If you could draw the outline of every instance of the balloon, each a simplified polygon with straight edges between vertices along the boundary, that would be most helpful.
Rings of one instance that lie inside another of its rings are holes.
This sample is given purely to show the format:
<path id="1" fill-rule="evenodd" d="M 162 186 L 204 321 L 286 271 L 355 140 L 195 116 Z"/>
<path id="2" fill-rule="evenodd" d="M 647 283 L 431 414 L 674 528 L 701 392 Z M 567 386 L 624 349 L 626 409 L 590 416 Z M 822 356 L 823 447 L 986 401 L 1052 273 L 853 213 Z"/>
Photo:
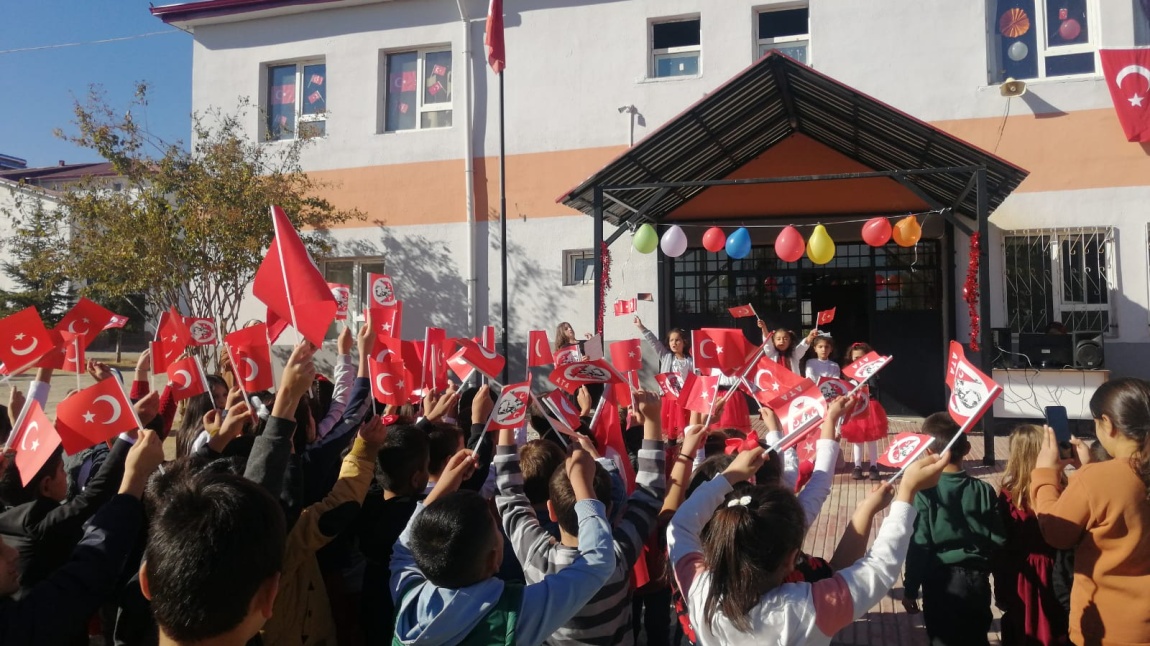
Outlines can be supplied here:
<path id="1" fill-rule="evenodd" d="M 805 243 L 800 232 L 794 226 L 787 226 L 779 234 L 774 244 L 775 251 L 778 257 L 785 262 L 794 262 L 801 258 L 805 250 Z"/>
<path id="2" fill-rule="evenodd" d="M 666 256 L 674 258 L 681 256 L 686 251 L 688 244 L 687 238 L 681 227 L 675 225 L 666 230 L 661 239 L 660 243 L 660 247 Z"/>
<path id="3" fill-rule="evenodd" d="M 867 221 L 862 228 L 862 237 L 867 244 L 871 246 L 878 247 L 884 246 L 891 239 L 892 228 L 888 219 L 884 217 L 876 217 Z"/>
<path id="4" fill-rule="evenodd" d="M 717 252 L 725 248 L 726 237 L 724 231 L 718 227 L 710 227 L 705 233 L 703 237 L 703 244 L 704 248 L 711 252 Z"/>
<path id="5" fill-rule="evenodd" d="M 880 273 L 875 273 L 875 283 L 876 291 L 880 291 L 884 289 L 886 284 L 886 276 Z"/>
<path id="6" fill-rule="evenodd" d="M 744 227 L 740 227 L 727 238 L 725 248 L 729 257 L 736 259 L 741 259 L 746 257 L 751 251 L 751 242 L 748 230 Z"/>
<path id="7" fill-rule="evenodd" d="M 1023 41 L 1017 41 L 1010 46 L 1007 51 L 1007 55 L 1011 60 L 1016 62 L 1021 61 L 1026 58 L 1029 52 L 1028 47 Z"/>
<path id="8" fill-rule="evenodd" d="M 891 275 L 886 278 L 886 288 L 892 292 L 899 291 L 901 287 L 901 276 L 896 273 Z"/>
<path id="9" fill-rule="evenodd" d="M 658 245 L 658 236 L 654 229 L 648 222 L 639 227 L 633 237 L 633 246 L 636 251 L 644 254 L 648 254 L 654 251 Z"/>
<path id="10" fill-rule="evenodd" d="M 922 231 L 915 216 L 911 215 L 901 220 L 895 225 L 892 236 L 897 245 L 903 247 L 911 247 L 915 245 L 921 237 Z"/>
<path id="11" fill-rule="evenodd" d="M 823 265 L 828 263 L 834 257 L 835 251 L 835 244 L 822 224 L 816 226 L 808 241 L 806 250 L 808 258 L 816 265 Z"/>
<path id="12" fill-rule="evenodd" d="M 1081 25 L 1076 19 L 1070 18 L 1062 22 L 1059 28 L 1059 34 L 1064 40 L 1071 41 L 1076 39 L 1081 34 Z"/>

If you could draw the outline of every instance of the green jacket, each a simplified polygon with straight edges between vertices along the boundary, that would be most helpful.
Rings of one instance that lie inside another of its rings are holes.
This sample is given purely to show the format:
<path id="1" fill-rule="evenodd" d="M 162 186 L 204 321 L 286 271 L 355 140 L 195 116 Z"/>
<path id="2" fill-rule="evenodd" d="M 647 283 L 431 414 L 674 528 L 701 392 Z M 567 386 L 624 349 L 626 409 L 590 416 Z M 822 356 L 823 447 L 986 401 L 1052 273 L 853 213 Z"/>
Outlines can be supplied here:
<path id="1" fill-rule="evenodd" d="M 1005 542 L 1005 531 L 997 507 L 995 489 L 989 484 L 962 472 L 943 473 L 937 487 L 917 493 L 913 503 L 918 513 L 915 523 L 915 530 L 908 550 L 904 580 L 906 599 L 917 599 L 922 581 L 935 569 L 944 566 L 953 566 L 990 571 L 990 564 L 996 552 Z"/>

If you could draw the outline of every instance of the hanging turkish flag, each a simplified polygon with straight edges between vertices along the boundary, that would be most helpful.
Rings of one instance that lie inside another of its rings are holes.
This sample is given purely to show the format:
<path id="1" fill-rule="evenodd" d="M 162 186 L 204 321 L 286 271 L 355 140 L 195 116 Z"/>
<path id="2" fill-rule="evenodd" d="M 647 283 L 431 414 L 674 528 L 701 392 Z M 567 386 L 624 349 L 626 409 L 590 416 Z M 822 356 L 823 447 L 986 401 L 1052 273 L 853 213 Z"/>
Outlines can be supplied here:
<path id="1" fill-rule="evenodd" d="M 826 400 L 816 384 L 810 378 L 804 380 L 779 397 L 767 404 L 779 417 L 784 437 L 780 446 L 775 448 L 780 452 L 796 443 L 803 437 L 796 434 L 815 428 L 825 415 L 827 410 Z"/>
<path id="2" fill-rule="evenodd" d="M 655 379 L 663 394 L 668 395 L 679 396 L 680 392 L 680 379 L 677 373 L 672 372 L 668 373 L 660 373 L 655 375 Z"/>
<path id="3" fill-rule="evenodd" d="M 1102 67 L 1117 115 L 1128 141 L 1133 142 L 1150 142 L 1150 49 L 1102 49 L 1100 53 Z"/>
<path id="4" fill-rule="evenodd" d="M 756 370 L 752 384 L 760 390 L 756 395 L 757 400 L 765 404 L 782 394 L 801 382 L 804 379 L 773 359 L 764 356 L 759 359 L 756 365 Z"/>
<path id="5" fill-rule="evenodd" d="M 873 351 L 853 362 L 842 370 L 843 376 L 859 383 L 861 383 L 871 378 L 891 361 L 892 357 L 881 355 Z"/>
<path id="6" fill-rule="evenodd" d="M 573 394 L 581 386 L 591 384 L 619 383 L 623 381 L 610 364 L 603 359 L 581 361 L 565 364 L 554 369 L 549 376 L 549 380 L 557 386 L 567 392 Z"/>
<path id="7" fill-rule="evenodd" d="M 395 361 L 378 362 L 369 358 L 369 372 L 373 394 L 376 400 L 383 404 L 401 406 L 407 403 L 409 392 L 406 386 L 404 376 L 404 367 L 402 363 Z"/>
<path id="8" fill-rule="evenodd" d="M 98 443 L 106 441 L 124 432 L 134 430 L 140 426 L 132 405 L 117 379 L 104 379 L 65 398 L 57 407 L 56 426 L 65 450 L 69 455 L 73 455 Z"/>
<path id="9" fill-rule="evenodd" d="M 877 459 L 878 463 L 891 468 L 900 469 L 915 460 L 930 444 L 935 439 L 928 435 L 905 432 L 895 436 L 887 450 Z"/>
<path id="10" fill-rule="evenodd" d="M 638 371 L 642 369 L 642 353 L 639 339 L 628 340 L 611 343 L 609 347 L 612 363 L 617 370 L 622 373 L 627 373 L 633 371 Z"/>
<path id="11" fill-rule="evenodd" d="M 825 325 L 831 323 L 834 319 L 837 307 L 830 308 L 832 309 L 820 311 L 817 314 L 816 327 Z"/>
<path id="12" fill-rule="evenodd" d="M 368 285 L 371 307 L 379 306 L 386 307 L 394 306 L 398 302 L 393 282 L 390 276 L 383 274 L 368 273 Z"/>
<path id="13" fill-rule="evenodd" d="M 350 287 L 344 284 L 328 283 L 327 284 L 337 305 L 335 320 L 343 321 L 347 320 L 349 312 L 350 296 Z"/>
<path id="14" fill-rule="evenodd" d="M 196 346 L 208 346 L 217 344 L 219 340 L 216 322 L 214 318 L 204 317 L 183 317 L 184 323 L 188 330 L 189 334 L 189 344 Z"/>
<path id="15" fill-rule="evenodd" d="M 733 318 L 738 318 L 751 317 L 756 316 L 755 310 L 754 310 L 752 305 L 748 304 L 729 308 L 729 312 Z"/>
<path id="16" fill-rule="evenodd" d="M 692 355 L 695 367 L 704 373 L 716 368 L 729 376 L 743 369 L 753 346 L 746 340 L 741 330 L 730 328 L 704 328 L 692 332 Z"/>
<path id="17" fill-rule="evenodd" d="M 490 0 L 489 11 L 487 18 L 485 36 L 485 43 L 487 50 L 488 63 L 496 74 L 500 74 L 505 68 L 506 57 L 505 50 L 503 0 Z"/>
<path id="18" fill-rule="evenodd" d="M 303 337 L 316 346 L 321 346 L 338 307 L 325 280 L 312 260 L 297 232 L 280 207 L 274 205 L 270 207 L 275 237 L 254 277 L 253 294 L 280 318 L 290 322 Z"/>
<path id="19" fill-rule="evenodd" d="M 41 357 L 54 348 L 55 344 L 51 335 L 44 325 L 35 307 L 28 307 L 0 320 L 0 360 L 12 370 L 20 370 L 33 364 Z"/>
<path id="20" fill-rule="evenodd" d="M 17 427 L 13 429 L 6 447 L 16 451 L 15 463 L 19 470 L 22 486 L 27 486 L 54 453 L 61 443 L 61 439 L 54 426 L 42 410 L 38 401 L 30 399 L 17 422 Z"/>
<path id="21" fill-rule="evenodd" d="M 365 316 L 370 319 L 373 328 L 377 334 L 397 338 L 401 337 L 403 302 L 398 301 L 389 306 L 373 305 Z"/>
<path id="22" fill-rule="evenodd" d="M 117 329 L 125 327 L 129 321 L 128 316 L 113 315 L 112 319 L 103 327 L 103 330 L 113 329 Z"/>
<path id="23" fill-rule="evenodd" d="M 428 387 L 439 392 L 447 387 L 447 367 L 445 347 L 447 341 L 446 332 L 441 328 L 427 327 L 425 333 L 421 378 L 422 387 Z"/>
<path id="24" fill-rule="evenodd" d="M 948 410 L 953 420 L 968 432 L 1002 392 L 1002 388 L 967 360 L 961 344 L 952 340 L 950 344 L 950 351 L 946 379 L 946 383 L 951 390 L 951 395 L 948 401 Z"/>
<path id="25" fill-rule="evenodd" d="M 555 413 L 557 419 L 570 429 L 573 430 L 580 428 L 581 422 L 579 411 L 569 398 L 563 391 L 557 389 L 549 392 L 541 397 L 541 402 Z"/>
<path id="26" fill-rule="evenodd" d="M 492 410 L 488 424 L 488 430 L 507 429 L 517 428 L 523 424 L 528 410 L 528 403 L 530 399 L 530 382 L 524 382 L 505 386 L 502 391 Z"/>
<path id="27" fill-rule="evenodd" d="M 81 345 L 85 349 L 89 346 L 96 336 L 116 315 L 105 308 L 86 298 L 81 298 L 74 307 L 69 310 L 54 328 L 59 331 L 65 331 L 81 336 Z"/>
<path id="28" fill-rule="evenodd" d="M 551 350 L 550 345 L 546 331 L 542 330 L 531 330 L 529 334 L 528 349 L 528 368 L 544 366 L 553 364 L 555 360 Z"/>
<path id="29" fill-rule="evenodd" d="M 495 379 L 503 370 L 506 360 L 496 352 L 482 347 L 470 339 L 459 339 L 457 342 L 460 348 L 451 359 L 459 359 L 466 362 L 489 378 Z"/>
<path id="30" fill-rule="evenodd" d="M 172 363 L 167 369 L 168 383 L 175 401 L 181 401 L 208 392 L 206 380 L 202 367 L 197 357 L 186 357 Z"/>
<path id="31" fill-rule="evenodd" d="M 717 388 L 719 380 L 718 376 L 699 375 L 691 384 L 691 390 L 685 390 L 685 398 L 682 403 L 683 407 L 689 410 L 706 414 L 712 412 L 715 399 L 717 395 Z"/>
<path id="32" fill-rule="evenodd" d="M 630 299 L 622 299 L 614 301 L 614 314 L 616 317 L 634 313 L 637 308 L 637 299 L 634 298 Z"/>
<path id="33" fill-rule="evenodd" d="M 225 345 L 238 382 L 242 390 L 249 395 L 274 388 L 275 384 L 274 373 L 271 362 L 270 349 L 267 339 L 267 324 L 260 323 L 233 332 L 225 336 Z"/>

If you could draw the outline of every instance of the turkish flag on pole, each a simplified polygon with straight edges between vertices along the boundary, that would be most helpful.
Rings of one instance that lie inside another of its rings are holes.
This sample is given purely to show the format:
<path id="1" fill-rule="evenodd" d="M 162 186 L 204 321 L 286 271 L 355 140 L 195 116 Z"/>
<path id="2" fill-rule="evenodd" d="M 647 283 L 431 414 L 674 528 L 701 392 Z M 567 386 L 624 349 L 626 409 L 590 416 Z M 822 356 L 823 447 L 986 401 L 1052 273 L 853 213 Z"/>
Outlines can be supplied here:
<path id="1" fill-rule="evenodd" d="M 183 316 L 172 306 L 168 311 L 162 313 L 157 329 L 155 340 L 151 345 L 152 353 L 153 373 L 165 372 L 170 364 L 178 359 L 179 355 L 184 352 L 191 340 L 191 333 L 184 323 Z"/>
<path id="2" fill-rule="evenodd" d="M 56 425 L 65 450 L 70 456 L 99 443 L 106 441 L 124 432 L 133 430 L 141 426 L 130 402 L 117 379 L 105 379 L 89 387 L 74 393 L 63 400 L 57 407 Z"/>
<path id="3" fill-rule="evenodd" d="M 460 348 L 453 356 L 452 360 L 459 359 L 466 362 L 489 378 L 496 379 L 502 371 L 505 364 L 505 359 L 493 350 L 489 350 L 481 346 L 470 339 L 461 339 L 457 341 Z"/>
<path id="4" fill-rule="evenodd" d="M 181 401 L 208 392 L 207 382 L 197 357 L 186 357 L 171 364 L 166 371 L 174 400 Z"/>
<path id="5" fill-rule="evenodd" d="M 611 343 L 609 347 L 612 363 L 617 370 L 623 373 L 634 371 L 638 371 L 642 369 L 642 355 L 640 342 L 637 338 L 628 340 Z"/>
<path id="6" fill-rule="evenodd" d="M 403 377 L 406 381 L 406 389 L 409 393 L 422 388 L 430 384 L 423 381 L 424 369 L 425 344 L 421 341 L 405 341 L 393 340 L 389 342 L 389 346 L 398 347 L 400 359 L 404 369 Z"/>
<path id="7" fill-rule="evenodd" d="M 425 333 L 421 380 L 423 387 L 429 387 L 436 391 L 441 391 L 447 387 L 447 368 L 445 348 L 447 340 L 446 333 L 442 328 L 427 327 Z"/>
<path id="8" fill-rule="evenodd" d="M 946 382 L 951 391 L 951 395 L 948 401 L 948 411 L 955 422 L 962 426 L 964 431 L 968 432 L 1002 392 L 1002 388 L 967 360 L 961 343 L 951 340 Z"/>
<path id="9" fill-rule="evenodd" d="M 55 344 L 51 335 L 44 325 L 35 307 L 28 307 L 0 320 L 0 360 L 13 371 L 17 371 L 23 367 L 29 367 L 45 354 L 54 348 Z"/>
<path id="10" fill-rule="evenodd" d="M 271 308 L 266 308 L 266 326 L 265 330 L 266 336 L 266 343 L 270 345 L 275 343 L 276 341 L 288 327 L 289 322 L 279 317 Z"/>
<path id="11" fill-rule="evenodd" d="M 129 321 L 128 316 L 114 315 L 112 319 L 104 326 L 103 330 L 113 329 L 117 329 L 125 327 Z"/>
<path id="12" fill-rule="evenodd" d="M 788 436 L 792 433 L 809 428 L 825 416 L 826 410 L 826 402 L 821 391 L 811 379 L 803 379 L 801 382 L 767 404 L 779 416 L 784 436 Z"/>
<path id="13" fill-rule="evenodd" d="M 485 349 L 492 352 L 496 351 L 496 333 L 495 326 L 489 325 L 483 327 L 481 337 L 475 341 Z"/>
<path id="14" fill-rule="evenodd" d="M 900 469 L 911 463 L 927 448 L 934 438 L 928 435 L 906 432 L 899 434 L 892 440 L 888 449 L 877 459 L 878 463 L 891 468 Z"/>
<path id="15" fill-rule="evenodd" d="M 579 411 L 569 398 L 563 391 L 557 389 L 549 392 L 541 397 L 540 401 L 550 408 L 556 415 L 558 420 L 573 431 L 579 428 L 581 424 Z"/>
<path id="16" fill-rule="evenodd" d="M 409 396 L 404 377 L 404 367 L 402 363 L 393 361 L 378 362 L 369 358 L 369 371 L 373 394 L 376 400 L 383 404 L 401 406 L 406 403 Z"/>
<path id="17" fill-rule="evenodd" d="M 507 429 L 515 429 L 523 424 L 527 414 L 530 397 L 530 381 L 504 386 L 492 410 L 488 423 L 488 430 Z"/>
<path id="18" fill-rule="evenodd" d="M 488 62 L 495 74 L 500 74 L 505 68 L 506 57 L 505 53 L 503 0 L 490 0 L 489 11 L 486 24 L 485 41 L 488 57 Z"/>
<path id="19" fill-rule="evenodd" d="M 831 323 L 834 319 L 837 307 L 830 308 L 832 309 L 820 311 L 817 314 L 816 327 Z"/>
<path id="20" fill-rule="evenodd" d="M 400 300 L 393 304 L 388 306 L 373 305 L 365 316 L 371 323 L 372 327 L 378 335 L 401 338 L 403 304 Z"/>
<path id="21" fill-rule="evenodd" d="M 737 318 L 751 317 L 756 315 L 752 305 L 748 304 L 729 308 L 729 311 L 732 317 Z"/>
<path id="22" fill-rule="evenodd" d="M 692 351 L 695 367 L 704 373 L 716 368 L 729 376 L 743 369 L 750 353 L 749 344 L 741 330 L 730 328 L 704 328 L 692 332 L 693 347 Z"/>
<path id="23" fill-rule="evenodd" d="M 801 382 L 803 378 L 790 371 L 787 367 L 780 365 L 777 361 L 764 356 L 759 359 L 756 365 L 756 370 L 752 384 L 760 390 L 756 395 L 756 399 L 764 404 L 768 403 Z"/>
<path id="24" fill-rule="evenodd" d="M 342 321 L 346 321 L 349 313 L 350 295 L 350 286 L 345 284 L 329 283 L 327 284 L 337 304 L 336 316 L 336 320 Z"/>
<path id="25" fill-rule="evenodd" d="M 302 336 L 315 346 L 321 346 L 329 326 L 334 319 L 338 306 L 326 282 L 309 255 L 297 232 L 280 207 L 270 206 L 275 236 L 254 278 L 253 294 L 280 318 L 289 321 Z"/>
<path id="26" fill-rule="evenodd" d="M 67 312 L 54 329 L 82 336 L 81 344 L 85 350 L 98 334 L 116 315 L 105 308 L 86 298 L 81 298 L 73 308 Z"/>
<path id="27" fill-rule="evenodd" d="M 1102 67 L 1119 121 L 1129 142 L 1150 142 L 1150 49 L 1101 49 L 1100 54 Z"/>
<path id="28" fill-rule="evenodd" d="M 551 350 L 549 340 L 546 331 L 542 330 L 531 330 L 529 334 L 528 363 L 528 368 L 550 365 L 554 363 L 554 357 Z"/>
<path id="29" fill-rule="evenodd" d="M 267 326 L 263 323 L 238 330 L 225 336 L 225 345 L 238 382 L 242 390 L 248 395 L 274 388 L 275 382 L 270 353 L 270 347 L 267 341 Z"/>
<path id="30" fill-rule="evenodd" d="M 679 374 L 672 372 L 667 373 L 660 373 L 655 375 L 655 379 L 662 392 L 667 395 L 679 396 L 680 392 L 680 383 Z"/>
<path id="31" fill-rule="evenodd" d="M 72 334 L 66 332 L 59 332 L 61 339 L 61 348 L 63 351 L 63 361 L 60 369 L 78 374 L 83 374 L 86 370 L 86 363 L 85 352 L 81 338 L 81 335 Z"/>
<path id="32" fill-rule="evenodd" d="M 17 421 L 17 425 L 12 432 L 8 447 L 16 451 L 15 463 L 19 470 L 22 485 L 26 486 L 40 470 L 61 444 L 60 436 L 36 400 L 29 400 Z"/>
<path id="33" fill-rule="evenodd" d="M 719 381 L 719 376 L 700 375 L 695 378 L 690 385 L 690 390 L 684 390 L 685 399 L 683 401 L 683 407 L 689 410 L 706 414 L 712 411 Z"/>
<path id="34" fill-rule="evenodd" d="M 850 364 L 842 370 L 843 376 L 855 381 L 861 383 L 871 378 L 891 361 L 892 357 L 881 355 L 872 351 Z"/>

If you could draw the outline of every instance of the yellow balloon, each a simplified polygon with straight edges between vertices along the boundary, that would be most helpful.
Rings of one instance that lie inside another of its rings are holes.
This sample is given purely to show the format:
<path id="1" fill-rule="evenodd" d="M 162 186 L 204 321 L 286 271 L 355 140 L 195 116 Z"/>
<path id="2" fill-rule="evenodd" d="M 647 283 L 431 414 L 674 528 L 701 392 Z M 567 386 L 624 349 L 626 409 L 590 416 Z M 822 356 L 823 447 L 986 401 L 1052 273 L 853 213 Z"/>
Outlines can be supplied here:
<path id="1" fill-rule="evenodd" d="M 835 244 L 829 235 L 824 226 L 820 224 L 816 226 L 807 243 L 807 256 L 815 265 L 823 265 L 831 261 L 835 254 Z"/>

